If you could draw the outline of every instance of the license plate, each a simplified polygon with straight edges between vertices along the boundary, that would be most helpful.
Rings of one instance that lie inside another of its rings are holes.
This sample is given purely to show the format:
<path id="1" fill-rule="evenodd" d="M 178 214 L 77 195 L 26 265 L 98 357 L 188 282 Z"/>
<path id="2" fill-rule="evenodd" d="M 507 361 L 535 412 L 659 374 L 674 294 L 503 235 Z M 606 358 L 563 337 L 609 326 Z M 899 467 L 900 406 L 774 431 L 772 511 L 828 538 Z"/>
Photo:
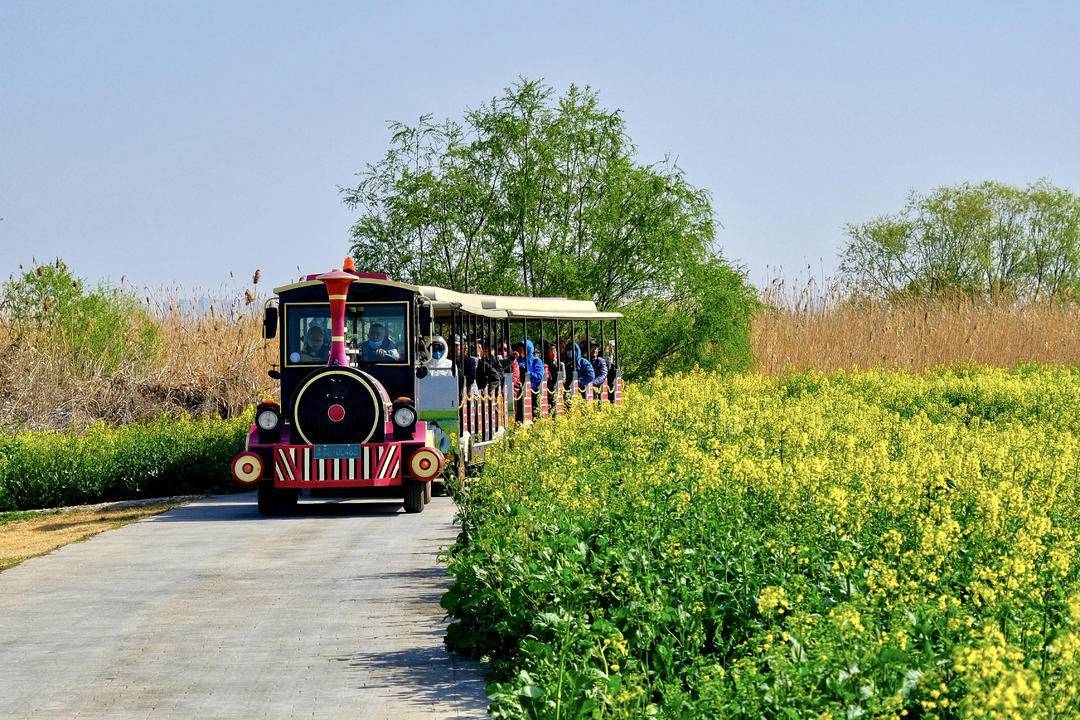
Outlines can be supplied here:
<path id="1" fill-rule="evenodd" d="M 359 458 L 361 455 L 361 444 L 316 444 L 314 447 L 314 458 L 318 460 L 333 459 L 342 459 Z"/>

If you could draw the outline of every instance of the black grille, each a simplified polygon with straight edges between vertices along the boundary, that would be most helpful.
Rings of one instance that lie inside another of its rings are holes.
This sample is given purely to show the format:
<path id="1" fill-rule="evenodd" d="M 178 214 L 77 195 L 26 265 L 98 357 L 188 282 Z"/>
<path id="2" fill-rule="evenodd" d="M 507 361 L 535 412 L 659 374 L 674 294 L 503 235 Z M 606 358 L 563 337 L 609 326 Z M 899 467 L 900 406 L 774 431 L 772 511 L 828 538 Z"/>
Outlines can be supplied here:
<path id="1" fill-rule="evenodd" d="M 382 440 L 382 420 L 377 391 L 367 378 L 346 368 L 328 368 L 315 371 L 302 382 L 295 403 L 294 422 L 308 442 L 315 444 L 335 444 Z M 339 404 L 344 413 L 338 421 L 331 419 L 331 408 Z"/>

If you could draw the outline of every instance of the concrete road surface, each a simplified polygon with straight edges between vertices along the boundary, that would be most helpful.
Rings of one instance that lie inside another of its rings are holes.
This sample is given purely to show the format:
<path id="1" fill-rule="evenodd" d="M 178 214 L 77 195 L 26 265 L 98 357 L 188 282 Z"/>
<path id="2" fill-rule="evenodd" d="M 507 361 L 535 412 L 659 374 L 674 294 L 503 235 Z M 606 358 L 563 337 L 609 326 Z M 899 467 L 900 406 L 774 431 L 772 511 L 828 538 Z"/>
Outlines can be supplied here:
<path id="1" fill-rule="evenodd" d="M 0 573 L 0 718 L 325 718 L 378 719 L 483 717 L 487 711 L 481 667 L 446 653 L 443 643 L 445 624 L 438 600 L 449 583 L 435 555 L 455 538 L 452 500 L 437 496 L 421 515 L 405 515 L 399 503 L 369 501 L 302 503 L 295 517 L 259 518 L 252 494 L 211 497 L 63 548 Z"/>

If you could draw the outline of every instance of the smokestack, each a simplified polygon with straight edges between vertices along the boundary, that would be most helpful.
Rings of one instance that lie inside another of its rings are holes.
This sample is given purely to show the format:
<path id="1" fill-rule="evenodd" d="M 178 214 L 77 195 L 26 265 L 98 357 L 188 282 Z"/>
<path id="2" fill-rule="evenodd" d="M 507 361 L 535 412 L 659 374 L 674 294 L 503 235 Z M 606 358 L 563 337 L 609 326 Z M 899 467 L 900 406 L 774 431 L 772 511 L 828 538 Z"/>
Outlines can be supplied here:
<path id="1" fill-rule="evenodd" d="M 335 269 L 330 272 L 319 275 L 314 279 L 322 281 L 326 287 L 330 303 L 331 321 L 331 342 L 327 366 L 347 366 L 348 362 L 345 343 L 345 308 L 347 295 L 350 284 L 358 278 L 354 274 Z"/>

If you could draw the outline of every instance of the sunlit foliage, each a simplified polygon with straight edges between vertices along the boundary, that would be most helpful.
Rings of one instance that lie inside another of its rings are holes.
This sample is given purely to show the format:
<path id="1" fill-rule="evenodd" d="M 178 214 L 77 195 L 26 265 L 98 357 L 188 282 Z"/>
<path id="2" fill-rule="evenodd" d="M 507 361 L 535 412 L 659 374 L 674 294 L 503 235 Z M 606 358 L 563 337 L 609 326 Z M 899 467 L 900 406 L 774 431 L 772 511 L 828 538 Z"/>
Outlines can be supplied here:
<path id="1" fill-rule="evenodd" d="M 1080 715 L 1080 370 L 1030 367 L 1013 371 L 958 369 L 919 376 L 894 372 L 728 377 L 700 373 L 663 378 L 629 389 L 625 405 L 535 424 L 495 451 L 480 477 L 461 492 L 464 531 L 449 560 L 455 583 L 443 602 L 456 621 L 448 637 L 453 646 L 494 662 L 493 711 L 497 717 L 835 718 L 912 717 L 1064 718 Z"/>

